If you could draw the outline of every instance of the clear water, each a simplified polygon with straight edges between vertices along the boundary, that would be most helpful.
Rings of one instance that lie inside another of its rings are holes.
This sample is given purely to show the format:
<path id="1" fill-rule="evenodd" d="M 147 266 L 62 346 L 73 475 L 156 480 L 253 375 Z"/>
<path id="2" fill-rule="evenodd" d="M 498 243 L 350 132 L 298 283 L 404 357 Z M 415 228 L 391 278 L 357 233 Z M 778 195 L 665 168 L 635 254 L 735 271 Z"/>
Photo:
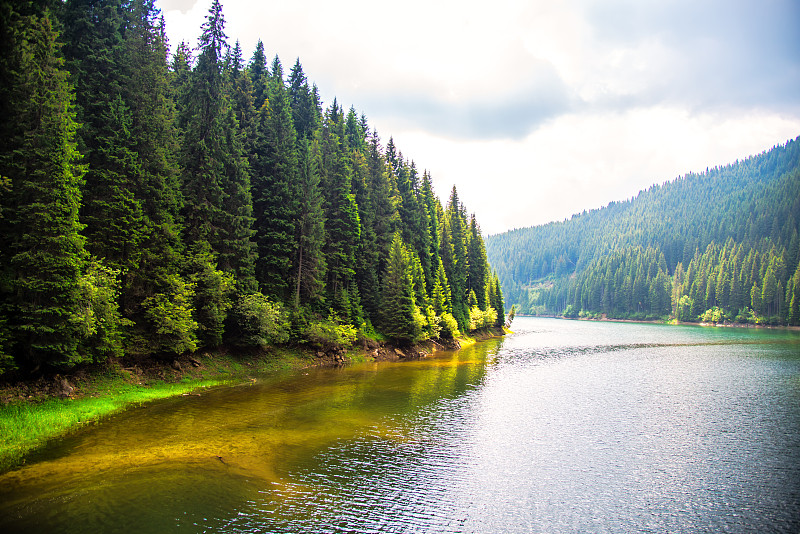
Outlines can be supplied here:
<path id="1" fill-rule="evenodd" d="M 0 532 L 479 532 L 800 532 L 800 332 L 583 322 L 517 317 L 512 335 L 416 362 L 367 364 L 337 369 L 310 369 L 288 378 L 232 388 L 222 388 L 140 407 L 50 445 L 22 468 L 0 476 Z"/>

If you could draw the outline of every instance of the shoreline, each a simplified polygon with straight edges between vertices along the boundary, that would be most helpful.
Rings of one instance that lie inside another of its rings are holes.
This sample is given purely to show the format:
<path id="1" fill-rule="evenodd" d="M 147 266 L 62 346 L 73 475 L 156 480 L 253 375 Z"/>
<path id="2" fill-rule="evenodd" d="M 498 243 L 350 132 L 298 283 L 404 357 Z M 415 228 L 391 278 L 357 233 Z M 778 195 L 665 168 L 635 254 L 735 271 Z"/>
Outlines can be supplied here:
<path id="1" fill-rule="evenodd" d="M 611 322 L 622 323 L 645 324 L 657 324 L 683 326 L 697 326 L 708 327 L 731 328 L 762 329 L 779 329 L 793 331 L 800 331 L 800 326 L 792 325 L 773 325 L 742 323 L 732 323 L 728 322 L 724 323 L 702 322 L 680 322 L 674 319 L 666 320 L 660 320 L 656 319 L 650 320 L 626 319 L 621 319 L 604 317 L 598 318 L 572 318 L 556 315 L 537 315 L 517 314 L 516 317 L 546 318 L 593 322 Z"/>
<path id="2" fill-rule="evenodd" d="M 430 340 L 408 347 L 397 347 L 389 343 L 365 342 L 349 349 L 310 350 L 304 347 L 281 347 L 232 351 L 224 348 L 178 356 L 170 360 L 121 358 L 112 360 L 99 367 L 43 376 L 31 380 L 0 384 L 0 474 L 24 464 L 27 456 L 52 440 L 66 436 L 86 426 L 97 424 L 107 417 L 155 400 L 190 395 L 207 388 L 240 384 L 279 376 L 311 367 L 329 367 L 372 361 L 416 360 L 443 350 L 456 350 L 490 338 L 506 335 L 507 330 L 488 329 L 445 342 Z"/>

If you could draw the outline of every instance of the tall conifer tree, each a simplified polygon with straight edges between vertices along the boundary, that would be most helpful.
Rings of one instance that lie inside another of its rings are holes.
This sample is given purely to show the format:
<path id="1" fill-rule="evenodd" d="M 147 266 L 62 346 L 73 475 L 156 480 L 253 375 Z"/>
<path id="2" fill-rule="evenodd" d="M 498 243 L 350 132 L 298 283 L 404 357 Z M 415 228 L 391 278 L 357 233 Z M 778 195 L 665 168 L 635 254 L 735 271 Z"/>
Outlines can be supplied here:
<path id="1" fill-rule="evenodd" d="M 10 178 L 10 193 L 4 195 L 3 218 L 3 258 L 5 305 L 2 311 L 12 332 L 19 364 L 30 366 L 42 364 L 72 364 L 84 359 L 79 350 L 80 334 L 76 320 L 79 313 L 78 286 L 85 261 L 84 242 L 78 217 L 83 170 L 75 141 L 76 125 L 72 94 L 49 12 L 26 14 L 7 9 L 3 14 L 7 19 L 2 44 L 4 122 L 0 153 L 0 176 Z M 0 358 L 0 366 L 9 367 L 11 363 L 7 356 Z"/>
<path id="2" fill-rule="evenodd" d="M 259 112 L 258 123 L 258 145 L 254 154 L 252 169 L 253 173 L 252 189 L 256 221 L 254 226 L 258 251 L 257 276 L 262 293 L 286 302 L 290 301 L 294 288 L 290 282 L 293 277 L 297 248 L 296 235 L 297 214 L 299 206 L 298 167 L 296 148 L 296 136 L 288 97 L 284 83 L 279 76 L 272 76 L 268 83 L 268 98 Z M 276 63 L 274 70 L 280 72 L 280 66 Z"/>

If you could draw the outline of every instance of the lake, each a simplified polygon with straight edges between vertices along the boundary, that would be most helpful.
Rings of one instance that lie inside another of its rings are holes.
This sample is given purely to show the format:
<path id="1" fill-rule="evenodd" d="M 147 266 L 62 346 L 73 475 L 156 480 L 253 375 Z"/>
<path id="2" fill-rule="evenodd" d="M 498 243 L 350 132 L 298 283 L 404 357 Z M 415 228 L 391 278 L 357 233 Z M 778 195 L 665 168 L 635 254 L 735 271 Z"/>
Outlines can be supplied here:
<path id="1" fill-rule="evenodd" d="M 315 368 L 242 386 L 216 388 L 135 408 L 52 443 L 29 458 L 25 466 L 0 476 L 0 532 L 425 532 L 448 533 L 556 532 L 800 532 L 800 333 L 794 331 L 573 321 L 517 317 L 513 334 L 417 361 L 360 364 L 339 368 Z"/>

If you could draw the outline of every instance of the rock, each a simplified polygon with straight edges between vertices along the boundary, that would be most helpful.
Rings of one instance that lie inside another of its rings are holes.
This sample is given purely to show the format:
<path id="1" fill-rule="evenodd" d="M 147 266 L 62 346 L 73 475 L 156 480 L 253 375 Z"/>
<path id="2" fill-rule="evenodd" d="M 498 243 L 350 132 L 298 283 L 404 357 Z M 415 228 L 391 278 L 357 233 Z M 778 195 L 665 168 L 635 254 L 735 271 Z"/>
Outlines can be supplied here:
<path id="1" fill-rule="evenodd" d="M 406 354 L 398 348 L 395 348 L 394 351 L 400 358 L 405 358 L 406 356 Z"/>
<path id="2" fill-rule="evenodd" d="M 195 367 L 199 367 L 201 366 L 201 362 L 194 358 L 193 357 L 189 357 L 189 360 L 191 364 Z"/>
<path id="3" fill-rule="evenodd" d="M 62 398 L 66 398 L 71 397 L 74 391 L 74 387 L 70 384 L 66 378 L 61 378 L 58 385 L 59 389 L 58 393 Z"/>
<path id="4" fill-rule="evenodd" d="M 182 370 L 182 368 L 179 362 L 176 359 L 172 361 L 171 367 L 180 373 Z"/>

